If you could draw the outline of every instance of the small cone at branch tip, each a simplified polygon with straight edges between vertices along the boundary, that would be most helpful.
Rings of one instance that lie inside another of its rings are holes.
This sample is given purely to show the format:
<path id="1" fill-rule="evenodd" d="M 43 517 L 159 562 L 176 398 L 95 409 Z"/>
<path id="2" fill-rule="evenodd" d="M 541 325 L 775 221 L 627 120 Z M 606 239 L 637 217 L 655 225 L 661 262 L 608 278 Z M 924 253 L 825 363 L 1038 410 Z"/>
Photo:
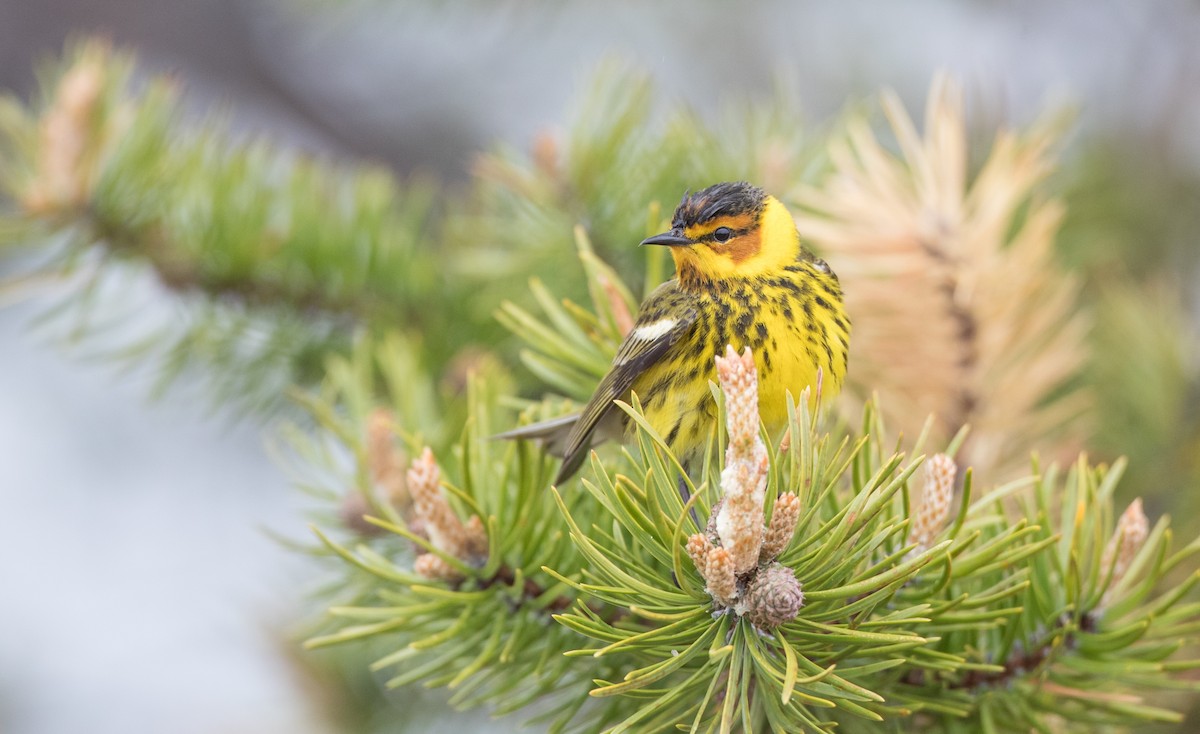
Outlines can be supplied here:
<path id="1" fill-rule="evenodd" d="M 716 527 L 721 546 L 728 550 L 736 573 L 746 573 L 758 564 L 764 533 L 764 504 L 769 455 L 759 433 L 758 388 L 756 371 L 753 356 L 747 347 L 740 356 L 728 345 L 724 356 L 716 359 L 719 382 L 725 396 L 728 443 L 725 468 L 721 476 L 723 503 L 717 516 Z"/>
<path id="2" fill-rule="evenodd" d="M 739 607 L 739 611 L 757 627 L 764 630 L 772 629 L 795 619 L 804 604 L 804 596 L 802 587 L 792 570 L 777 563 L 773 563 L 759 571 L 748 585 L 745 596 Z"/>
<path id="3" fill-rule="evenodd" d="M 726 398 L 726 420 L 730 447 L 736 447 L 738 454 L 748 450 L 751 444 L 759 440 L 758 380 L 753 355 L 748 347 L 739 356 L 731 345 L 727 345 L 724 356 L 716 357 L 719 384 Z"/>
<path id="4" fill-rule="evenodd" d="M 732 606 L 737 595 L 737 580 L 732 559 L 729 552 L 725 548 L 716 547 L 707 552 L 704 575 L 707 582 L 707 589 L 710 595 L 719 602 L 727 606 Z"/>
<path id="5" fill-rule="evenodd" d="M 472 549 L 486 544 L 486 536 L 483 531 L 482 521 L 476 521 L 476 531 L 481 537 L 472 538 L 469 530 L 459 519 L 443 495 L 440 488 L 440 469 L 430 448 L 426 447 L 419 458 L 414 460 L 407 474 L 408 487 L 413 499 L 413 508 L 416 515 L 423 523 L 431 544 L 440 551 L 466 561 L 474 561 Z"/>
<path id="6" fill-rule="evenodd" d="M 383 498 L 402 512 L 407 509 L 411 503 L 406 481 L 405 456 L 394 444 L 394 415 L 387 408 L 376 408 L 368 418 L 366 432 L 366 447 L 368 471 L 372 480 L 379 489 Z"/>
<path id="7" fill-rule="evenodd" d="M 391 460 L 393 456 L 392 429 L 394 422 L 391 411 L 384 408 L 377 408 L 372 411 L 367 420 L 366 431 L 366 449 L 368 461 L 368 467 L 373 480 L 378 481 L 391 467 Z"/>
<path id="8" fill-rule="evenodd" d="M 40 128 L 40 146 L 35 179 L 23 196 L 23 205 L 36 214 L 81 205 L 87 198 L 88 176 L 84 166 L 85 157 L 92 133 L 93 118 L 105 84 L 103 58 L 93 49 L 93 53 L 87 53 L 66 72 L 58 86 L 53 105 L 42 120 Z"/>
<path id="9" fill-rule="evenodd" d="M 687 552 L 701 576 L 705 578 L 707 558 L 708 553 L 715 547 L 704 534 L 697 533 L 689 537 L 686 546 Z"/>
<path id="10" fill-rule="evenodd" d="M 1105 607 L 1111 602 L 1115 587 L 1121 582 L 1149 534 L 1149 521 L 1144 512 L 1141 498 L 1137 498 L 1127 508 L 1118 521 L 1117 526 L 1105 549 L 1101 562 L 1101 578 L 1112 576 L 1100 606 Z"/>
<path id="11" fill-rule="evenodd" d="M 441 558 L 431 553 L 426 553 L 417 557 L 414 562 L 414 573 L 430 580 L 453 581 L 461 580 L 463 577 L 460 571 Z"/>
<path id="12" fill-rule="evenodd" d="M 957 467 L 953 459 L 945 454 L 936 454 L 927 461 L 924 467 L 925 480 L 922 495 L 913 507 L 908 543 L 917 545 L 910 554 L 922 553 L 933 544 L 933 540 L 945 525 L 953 500 Z"/>
<path id="13" fill-rule="evenodd" d="M 800 500 L 796 494 L 789 492 L 779 496 L 776 500 L 770 524 L 767 529 L 760 554 L 760 564 L 772 561 L 780 555 L 791 541 L 797 525 L 801 509 Z"/>

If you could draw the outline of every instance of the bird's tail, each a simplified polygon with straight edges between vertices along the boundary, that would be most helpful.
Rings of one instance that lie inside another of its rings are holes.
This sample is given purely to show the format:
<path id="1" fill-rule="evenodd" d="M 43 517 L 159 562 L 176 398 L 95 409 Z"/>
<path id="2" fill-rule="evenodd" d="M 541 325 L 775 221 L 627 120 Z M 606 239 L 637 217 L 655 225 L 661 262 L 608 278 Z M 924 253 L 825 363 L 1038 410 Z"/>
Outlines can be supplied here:
<path id="1" fill-rule="evenodd" d="M 524 426 L 495 435 L 491 438 L 510 440 L 518 439 L 539 441 L 547 452 L 560 458 L 564 456 L 567 446 L 567 440 L 579 417 L 579 412 Z"/>

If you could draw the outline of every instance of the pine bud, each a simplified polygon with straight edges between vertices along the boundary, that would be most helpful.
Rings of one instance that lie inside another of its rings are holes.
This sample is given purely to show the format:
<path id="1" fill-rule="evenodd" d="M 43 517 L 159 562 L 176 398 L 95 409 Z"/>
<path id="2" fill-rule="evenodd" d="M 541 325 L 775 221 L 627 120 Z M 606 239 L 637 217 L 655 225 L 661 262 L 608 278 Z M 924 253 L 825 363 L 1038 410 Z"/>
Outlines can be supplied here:
<path id="1" fill-rule="evenodd" d="M 432 580 L 449 581 L 456 581 L 463 578 L 461 572 L 442 558 L 430 553 L 425 553 L 418 556 L 414 562 L 414 572 L 421 576 Z"/>
<path id="2" fill-rule="evenodd" d="M 732 606 L 737 595 L 737 581 L 732 559 L 726 548 L 717 547 L 711 549 L 707 554 L 704 575 L 706 579 L 708 592 L 719 602 L 727 606 Z"/>
<path id="3" fill-rule="evenodd" d="M 923 493 L 912 512 L 908 543 L 917 545 L 909 555 L 919 554 L 933 545 L 933 540 L 945 525 L 953 499 L 954 486 L 957 469 L 955 461 L 945 454 L 935 454 L 926 463 L 924 467 L 925 481 Z"/>
<path id="4" fill-rule="evenodd" d="M 405 510 L 411 503 L 405 479 L 405 458 L 402 452 L 394 446 L 394 436 L 393 427 L 395 423 L 393 414 L 387 408 L 376 408 L 368 418 L 366 433 L 366 447 L 368 471 L 372 480 L 381 491 L 383 497 L 398 509 Z"/>
<path id="5" fill-rule="evenodd" d="M 472 515 L 465 527 L 467 553 L 470 560 L 481 565 L 485 562 L 488 556 L 489 547 L 487 533 L 482 519 L 477 515 Z"/>
<path id="6" fill-rule="evenodd" d="M 1111 580 L 1099 606 L 1104 607 L 1111 603 L 1114 589 L 1124 577 L 1133 561 L 1149 534 L 1149 521 L 1144 513 L 1141 498 L 1137 498 L 1128 507 L 1119 519 L 1114 533 L 1105 549 L 1101 562 L 1102 578 L 1108 577 L 1111 573 Z"/>
<path id="7" fill-rule="evenodd" d="M 756 366 L 749 347 L 739 356 L 728 344 L 725 356 L 716 359 L 719 382 L 725 395 L 728 437 L 725 468 L 720 479 L 724 501 L 717 518 L 716 527 L 722 548 L 727 549 L 736 573 L 744 573 L 757 566 L 764 535 L 764 503 L 769 454 L 759 435 L 758 390 Z"/>
<path id="8" fill-rule="evenodd" d="M 776 499 L 770 524 L 766 532 L 759 560 L 762 563 L 773 561 L 785 550 L 792 539 L 800 516 L 801 505 L 798 496 L 791 492 L 781 495 Z"/>
<path id="9" fill-rule="evenodd" d="M 86 162 L 88 148 L 93 142 L 96 113 L 105 85 L 104 62 L 107 48 L 93 43 L 59 81 L 53 103 L 41 122 L 36 178 L 24 195 L 24 205 L 36 213 L 43 213 L 57 209 L 79 206 L 87 199 L 90 182 Z"/>
<path id="10" fill-rule="evenodd" d="M 777 563 L 773 563 L 758 572 L 748 585 L 741 612 L 759 629 L 768 630 L 795 619 L 804 603 L 803 591 L 792 570 Z"/>
<path id="11" fill-rule="evenodd" d="M 407 474 L 407 484 L 413 500 L 413 508 L 417 517 L 421 520 L 433 546 L 444 553 L 469 562 L 474 562 L 478 559 L 473 551 L 486 546 L 486 538 L 481 521 L 475 520 L 475 535 L 461 522 L 443 495 L 440 488 L 440 469 L 430 448 L 426 447 L 420 458 L 414 460 Z"/>
<path id="12" fill-rule="evenodd" d="M 714 546 L 705 535 L 697 533 L 689 537 L 686 546 L 687 553 L 700 573 L 702 577 L 706 574 L 706 569 L 707 555 Z"/>

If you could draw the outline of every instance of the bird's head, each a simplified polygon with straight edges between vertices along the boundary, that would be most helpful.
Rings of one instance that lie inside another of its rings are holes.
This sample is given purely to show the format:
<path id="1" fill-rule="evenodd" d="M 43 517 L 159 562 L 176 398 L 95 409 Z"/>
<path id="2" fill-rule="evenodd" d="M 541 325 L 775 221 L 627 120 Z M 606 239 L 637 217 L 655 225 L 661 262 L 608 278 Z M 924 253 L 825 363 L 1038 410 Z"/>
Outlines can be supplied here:
<path id="1" fill-rule="evenodd" d="M 745 182 L 717 184 L 683 197 L 673 216 L 671 230 L 644 240 L 643 245 L 670 246 L 680 280 L 708 281 L 752 276 L 782 268 L 795 261 L 801 250 L 799 238 L 793 218 L 781 202 L 761 189 Z"/>

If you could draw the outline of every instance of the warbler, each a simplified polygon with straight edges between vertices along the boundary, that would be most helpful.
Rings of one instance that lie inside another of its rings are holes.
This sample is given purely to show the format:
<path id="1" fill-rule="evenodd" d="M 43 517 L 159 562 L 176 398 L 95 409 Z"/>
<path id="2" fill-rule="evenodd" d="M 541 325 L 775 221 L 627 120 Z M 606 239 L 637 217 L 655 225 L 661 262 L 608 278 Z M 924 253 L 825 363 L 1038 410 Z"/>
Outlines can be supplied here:
<path id="1" fill-rule="evenodd" d="M 609 370 L 581 413 L 516 429 L 499 437 L 539 439 L 564 459 L 554 484 L 561 484 L 575 473 L 594 443 L 630 432 L 633 421 L 613 403 L 637 394 L 646 419 L 686 467 L 703 451 L 716 417 L 716 407 L 707 385 L 716 379 L 715 359 L 731 344 L 738 352 L 750 347 L 759 374 L 759 413 L 768 430 L 778 431 L 787 421 L 786 394 L 798 397 L 805 387 L 815 386 L 820 370 L 825 398 L 839 391 L 847 368 L 850 328 L 838 278 L 827 264 L 803 247 L 793 218 L 781 201 L 745 181 L 715 184 L 684 197 L 674 213 L 669 231 L 645 239 L 641 245 L 669 246 L 676 268 L 675 277 L 656 288 L 640 307 L 634 325 L 619 348 Z"/>

